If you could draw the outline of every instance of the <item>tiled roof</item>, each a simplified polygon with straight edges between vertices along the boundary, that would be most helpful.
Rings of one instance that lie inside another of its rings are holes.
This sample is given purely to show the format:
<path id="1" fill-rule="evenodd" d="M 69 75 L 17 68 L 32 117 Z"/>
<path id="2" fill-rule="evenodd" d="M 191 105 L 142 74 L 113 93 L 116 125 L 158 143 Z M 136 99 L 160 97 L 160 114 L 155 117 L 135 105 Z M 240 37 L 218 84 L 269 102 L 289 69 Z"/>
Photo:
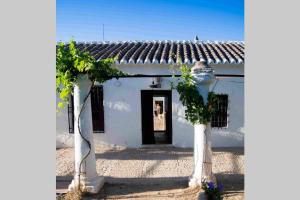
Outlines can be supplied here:
<path id="1" fill-rule="evenodd" d="M 125 41 L 123 42 L 78 42 L 76 43 L 79 50 L 87 51 L 98 60 L 117 56 L 117 63 L 135 63 L 142 64 L 146 63 L 157 64 L 167 64 L 182 63 L 191 64 L 197 61 L 205 61 L 210 64 L 211 63 L 219 64 L 226 63 L 237 64 L 244 63 L 244 42 L 239 42 L 235 41 L 231 42 L 213 42 L 191 41 Z"/>

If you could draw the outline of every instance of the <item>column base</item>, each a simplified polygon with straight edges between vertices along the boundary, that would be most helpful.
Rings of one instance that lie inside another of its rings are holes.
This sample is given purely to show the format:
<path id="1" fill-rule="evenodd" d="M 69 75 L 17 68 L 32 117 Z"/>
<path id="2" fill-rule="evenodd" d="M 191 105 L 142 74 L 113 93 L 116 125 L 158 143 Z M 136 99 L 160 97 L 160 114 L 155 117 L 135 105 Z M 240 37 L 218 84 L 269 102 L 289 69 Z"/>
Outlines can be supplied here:
<path id="1" fill-rule="evenodd" d="M 203 180 L 205 180 L 207 182 L 213 182 L 215 185 L 217 183 L 215 175 L 213 173 L 209 176 L 205 176 Z"/>
<path id="2" fill-rule="evenodd" d="M 201 188 L 202 182 L 201 178 L 198 178 L 193 176 L 193 177 L 190 178 L 189 183 L 189 187 L 193 187 L 200 186 Z"/>
<path id="3" fill-rule="evenodd" d="M 95 194 L 98 193 L 103 186 L 105 181 L 103 176 L 96 176 L 95 178 L 88 180 L 85 178 L 81 178 L 80 182 L 81 188 L 81 189 L 83 192 Z M 77 189 L 78 189 L 76 182 L 77 184 L 78 182 L 78 178 L 74 178 L 68 188 L 69 191 L 73 191 Z"/>
<path id="4" fill-rule="evenodd" d="M 210 174 L 212 175 L 209 177 L 206 176 L 202 178 L 198 178 L 194 176 L 190 178 L 189 182 L 189 186 L 191 187 L 200 186 L 201 188 L 202 182 L 202 181 L 209 182 L 213 182 L 215 185 L 217 182 L 214 174 Z"/>

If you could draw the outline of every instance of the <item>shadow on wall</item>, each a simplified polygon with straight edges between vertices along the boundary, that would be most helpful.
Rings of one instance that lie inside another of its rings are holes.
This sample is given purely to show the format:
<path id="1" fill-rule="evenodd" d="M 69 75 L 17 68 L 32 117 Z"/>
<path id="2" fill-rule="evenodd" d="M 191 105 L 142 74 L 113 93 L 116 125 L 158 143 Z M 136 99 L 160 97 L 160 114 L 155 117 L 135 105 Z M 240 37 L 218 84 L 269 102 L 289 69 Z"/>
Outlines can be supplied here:
<path id="1" fill-rule="evenodd" d="M 192 148 L 193 147 L 194 129 L 192 125 L 185 119 L 185 116 L 184 107 L 177 103 L 172 103 L 172 115 L 173 121 L 172 119 L 173 135 L 173 145 L 177 147 L 181 147 L 185 148 L 188 147 Z M 179 101 L 178 93 L 177 92 L 173 92 L 172 100 L 173 98 L 174 100 L 175 101 Z"/>
<path id="2" fill-rule="evenodd" d="M 243 147 L 244 145 L 244 133 L 239 131 L 227 131 L 225 128 L 224 130 L 220 129 L 212 129 L 212 147 Z"/>
<path id="3" fill-rule="evenodd" d="M 113 79 L 108 81 L 104 84 L 104 103 L 103 101 L 104 109 L 104 124 L 105 134 L 94 134 L 95 143 L 101 142 L 123 146 L 136 147 L 141 143 L 140 118 L 140 96 L 139 89 L 135 81 L 131 79 L 129 80 L 126 79 L 118 80 Z M 115 86 L 117 81 L 121 85 Z"/>
<path id="4" fill-rule="evenodd" d="M 130 146 L 134 144 L 139 144 L 136 141 L 137 136 L 135 134 L 137 129 L 139 131 L 139 121 L 137 121 L 138 117 L 133 105 L 127 103 L 125 100 L 121 99 L 122 100 L 111 100 L 108 102 L 104 102 L 104 108 L 105 130 L 104 134 L 94 134 L 94 138 L 96 143 L 101 142 L 112 144 Z"/>

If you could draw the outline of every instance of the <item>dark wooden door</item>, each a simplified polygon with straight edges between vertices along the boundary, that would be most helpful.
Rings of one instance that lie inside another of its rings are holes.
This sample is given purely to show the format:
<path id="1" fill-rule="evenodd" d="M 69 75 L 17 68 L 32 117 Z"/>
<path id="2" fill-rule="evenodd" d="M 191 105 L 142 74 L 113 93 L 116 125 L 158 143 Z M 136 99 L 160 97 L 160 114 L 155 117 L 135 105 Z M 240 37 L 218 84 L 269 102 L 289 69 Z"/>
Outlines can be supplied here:
<path id="1" fill-rule="evenodd" d="M 166 98 L 166 109 L 167 107 L 166 114 L 166 128 L 167 142 L 168 144 L 172 144 L 172 95 L 171 91 L 164 91 L 164 95 Z"/>
<path id="2" fill-rule="evenodd" d="M 152 106 L 153 100 L 153 95 L 152 91 L 141 91 L 141 100 L 142 118 L 142 143 L 145 144 L 154 144 L 155 142 L 154 138 L 153 125 L 153 104 Z"/>
<path id="3" fill-rule="evenodd" d="M 145 144 L 155 144 L 154 130 L 153 119 L 153 98 L 154 96 L 161 97 L 165 97 L 166 101 L 166 129 L 165 133 L 167 137 L 165 144 L 172 144 L 172 97 L 171 93 L 172 94 L 170 90 L 142 90 L 141 93 L 141 97 L 142 119 L 142 143 Z"/>

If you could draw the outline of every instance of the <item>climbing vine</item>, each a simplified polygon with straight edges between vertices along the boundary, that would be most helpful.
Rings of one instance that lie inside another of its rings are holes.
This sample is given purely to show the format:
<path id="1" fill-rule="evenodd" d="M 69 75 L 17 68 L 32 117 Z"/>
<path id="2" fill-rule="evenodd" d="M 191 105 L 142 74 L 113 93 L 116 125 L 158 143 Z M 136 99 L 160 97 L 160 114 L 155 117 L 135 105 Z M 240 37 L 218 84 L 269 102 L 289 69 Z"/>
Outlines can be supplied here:
<path id="1" fill-rule="evenodd" d="M 92 85 L 84 101 L 79 113 L 78 118 L 79 119 L 88 98 L 91 92 L 92 87 L 95 82 L 103 83 L 113 77 L 117 77 L 127 75 L 121 71 L 117 69 L 112 67 L 113 62 L 114 64 L 115 59 L 110 58 L 102 60 L 97 60 L 93 57 L 87 52 L 81 51 L 77 49 L 75 41 L 71 40 L 69 44 L 61 43 L 63 42 L 58 43 L 57 47 L 56 58 L 56 90 L 59 96 L 62 101 L 58 103 L 58 108 L 61 109 L 67 104 L 69 98 L 78 79 L 80 75 L 87 75 L 90 80 L 92 81 Z M 88 156 L 91 152 L 91 142 L 86 138 L 82 134 L 78 119 L 78 130 L 81 137 L 87 144 L 90 150 L 81 158 L 78 170 L 78 188 L 81 192 L 80 178 L 81 172 L 81 166 L 83 162 Z"/>
<path id="2" fill-rule="evenodd" d="M 185 107 L 185 118 L 193 124 L 206 124 L 210 122 L 212 117 L 216 110 L 217 102 L 218 101 L 216 96 L 213 92 L 209 92 L 207 104 L 205 104 L 202 95 L 198 91 L 197 87 L 193 78 L 191 74 L 191 69 L 186 65 L 182 64 L 180 67 L 181 74 L 181 78 L 176 86 L 173 81 L 170 86 L 174 89 L 176 89 L 180 96 L 180 100 Z"/>
<path id="3" fill-rule="evenodd" d="M 87 52 L 81 51 L 77 49 L 75 41 L 71 40 L 68 44 L 62 43 L 64 42 L 59 42 L 57 46 L 56 59 L 56 90 L 59 96 L 62 101 L 58 103 L 58 108 L 63 108 L 66 104 L 75 84 L 77 80 L 79 75 L 88 75 L 88 78 L 93 82 L 103 83 L 108 80 L 112 77 L 116 77 L 121 76 L 126 74 L 121 71 L 111 66 L 115 62 L 115 58 L 110 58 L 102 60 L 97 60 L 93 57 Z"/>

